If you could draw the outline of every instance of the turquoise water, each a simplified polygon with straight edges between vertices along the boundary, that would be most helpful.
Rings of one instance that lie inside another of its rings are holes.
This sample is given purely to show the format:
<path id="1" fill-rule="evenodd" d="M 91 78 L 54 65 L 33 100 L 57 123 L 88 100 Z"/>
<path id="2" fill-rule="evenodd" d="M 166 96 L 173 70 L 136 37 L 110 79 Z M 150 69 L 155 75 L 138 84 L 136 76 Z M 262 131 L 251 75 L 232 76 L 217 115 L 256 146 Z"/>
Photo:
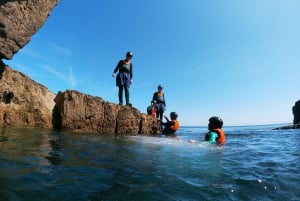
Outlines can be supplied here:
<path id="1" fill-rule="evenodd" d="M 126 136 L 62 133 L 49 130 L 31 129 L 2 128 L 0 134 L 0 201 L 43 200 L 81 201 L 120 200 L 233 200 L 300 200 L 299 186 L 300 180 L 300 130 L 271 130 L 275 125 L 268 126 L 230 127 L 224 127 L 227 138 L 227 142 L 225 146 L 210 145 L 202 141 L 206 127 L 181 127 L 178 138 L 135 136 Z M 198 141 L 192 144 L 187 142 L 190 138 Z"/>

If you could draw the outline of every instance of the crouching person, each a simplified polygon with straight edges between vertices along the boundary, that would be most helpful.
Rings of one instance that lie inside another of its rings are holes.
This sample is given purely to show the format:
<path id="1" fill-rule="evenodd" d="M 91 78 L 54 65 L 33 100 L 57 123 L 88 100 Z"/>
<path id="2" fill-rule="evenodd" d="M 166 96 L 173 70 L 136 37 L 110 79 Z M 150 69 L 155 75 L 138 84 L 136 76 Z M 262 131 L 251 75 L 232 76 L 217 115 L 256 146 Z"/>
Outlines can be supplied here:
<path id="1" fill-rule="evenodd" d="M 179 122 L 177 120 L 178 114 L 175 112 L 171 112 L 170 115 L 170 119 L 172 120 L 169 120 L 165 115 L 164 118 L 165 118 L 167 122 L 161 122 L 162 128 L 163 126 L 162 134 L 169 135 L 175 134 L 175 133 L 179 128 Z"/>

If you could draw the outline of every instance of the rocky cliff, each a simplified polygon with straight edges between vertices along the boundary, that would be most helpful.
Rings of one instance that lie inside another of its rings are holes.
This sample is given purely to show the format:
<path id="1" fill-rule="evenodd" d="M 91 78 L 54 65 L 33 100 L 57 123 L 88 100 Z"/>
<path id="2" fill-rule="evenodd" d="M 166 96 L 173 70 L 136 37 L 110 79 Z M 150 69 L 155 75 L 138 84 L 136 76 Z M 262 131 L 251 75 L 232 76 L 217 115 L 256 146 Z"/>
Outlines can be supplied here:
<path id="1" fill-rule="evenodd" d="M 0 124 L 8 125 L 51 128 L 52 112 L 54 105 L 54 100 L 55 95 L 48 90 L 47 88 L 32 80 L 27 76 L 8 67 L 2 61 L 3 58 L 7 59 L 11 59 L 13 55 L 28 43 L 32 35 L 36 33 L 44 23 L 52 10 L 58 2 L 58 0 L 0 0 Z"/>
<path id="2" fill-rule="evenodd" d="M 299 124 L 300 126 L 300 100 L 299 100 L 297 102 L 296 100 L 294 107 L 293 105 L 292 110 L 294 117 L 293 123 L 294 125 Z"/>
<path id="3" fill-rule="evenodd" d="M 52 111 L 55 103 L 54 101 L 55 95 L 49 91 L 46 87 L 32 80 L 27 76 L 19 72 L 14 70 L 7 66 L 0 60 L 0 124 L 17 126 L 36 127 L 48 128 L 52 128 Z"/>
<path id="4" fill-rule="evenodd" d="M 75 91 L 67 90 L 64 92 L 60 92 L 56 95 L 51 92 L 44 86 L 34 81 L 27 76 L 19 72 L 14 70 L 0 61 L 0 125 L 5 125 L 29 127 L 54 128 L 60 130 L 65 130 L 83 132 L 92 132 L 110 134 L 154 134 L 159 133 L 159 126 L 156 118 L 146 114 L 139 112 L 136 108 L 127 106 L 121 106 L 105 101 L 101 98 L 92 96 Z"/>
<path id="5" fill-rule="evenodd" d="M 294 115 L 293 123 L 292 125 L 282 126 L 283 127 L 274 128 L 274 130 L 289 129 L 299 129 L 300 127 L 300 100 L 296 101 L 294 106 L 292 107 L 293 117 Z"/>
<path id="6" fill-rule="evenodd" d="M 0 0 L 0 59 L 6 58 L 7 59 L 11 59 L 14 54 L 20 49 L 26 45 L 30 40 L 31 36 L 39 30 L 46 20 L 52 10 L 58 2 L 58 0 Z"/>
<path id="7" fill-rule="evenodd" d="M 123 107 L 105 101 L 101 98 L 92 96 L 75 91 L 70 91 L 60 92 L 56 95 L 51 92 L 44 86 L 32 80 L 27 76 L 14 70 L 3 63 L 1 59 L 11 59 L 16 52 L 29 42 L 32 35 L 37 32 L 44 23 L 52 10 L 58 2 L 58 0 L 0 0 L 0 125 L 5 125 L 50 128 L 83 132 L 92 132 L 112 134 L 153 134 L 159 132 L 159 126 L 156 119 L 148 115 L 141 113 L 133 107 Z"/>

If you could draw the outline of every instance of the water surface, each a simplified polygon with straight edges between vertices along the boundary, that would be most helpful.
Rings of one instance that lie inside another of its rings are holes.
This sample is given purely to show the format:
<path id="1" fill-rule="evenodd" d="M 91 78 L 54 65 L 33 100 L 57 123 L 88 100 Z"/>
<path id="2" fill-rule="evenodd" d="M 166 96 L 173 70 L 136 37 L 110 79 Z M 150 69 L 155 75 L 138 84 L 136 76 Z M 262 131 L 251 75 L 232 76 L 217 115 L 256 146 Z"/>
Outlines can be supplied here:
<path id="1" fill-rule="evenodd" d="M 93 201 L 106 200 L 233 200 L 300 200 L 300 194 L 298 188 L 300 181 L 300 130 L 271 130 L 275 125 L 269 126 L 225 127 L 227 142 L 225 146 L 210 145 L 202 141 L 206 127 L 182 127 L 178 132 L 178 138 L 139 136 L 127 136 L 84 134 L 79 134 L 38 129 L 1 128 L 0 133 L 0 201 L 24 200 L 33 201 L 37 200 L 54 201 L 88 200 Z M 188 143 L 189 139 L 198 140 L 194 143 Z"/>

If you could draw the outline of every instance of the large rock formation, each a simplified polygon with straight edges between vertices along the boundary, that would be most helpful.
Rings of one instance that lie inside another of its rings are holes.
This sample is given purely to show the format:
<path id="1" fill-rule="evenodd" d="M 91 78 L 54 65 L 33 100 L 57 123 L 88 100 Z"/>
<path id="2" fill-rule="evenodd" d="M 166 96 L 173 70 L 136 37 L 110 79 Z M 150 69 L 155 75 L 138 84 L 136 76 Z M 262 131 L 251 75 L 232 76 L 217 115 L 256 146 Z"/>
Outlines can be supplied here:
<path id="1" fill-rule="evenodd" d="M 0 59 L 4 58 L 11 59 L 16 52 L 23 47 L 29 42 L 32 35 L 37 32 L 44 23 L 52 10 L 58 2 L 58 0 L 0 0 Z"/>
<path id="2" fill-rule="evenodd" d="M 8 67 L 2 61 L 3 58 L 7 59 L 11 59 L 13 55 L 30 41 L 31 36 L 37 32 L 45 22 L 51 11 L 59 1 L 57 0 L 0 0 L 0 124 L 18 126 L 39 127 L 52 128 L 52 110 L 54 106 L 54 97 L 56 96 L 45 87 L 32 80 L 27 76 Z"/>
<path id="3" fill-rule="evenodd" d="M 92 96 L 68 89 L 67 91 L 58 93 L 55 99 L 55 107 L 53 111 L 53 124 L 54 128 L 68 130 L 84 132 L 93 132 L 111 134 L 156 134 L 159 130 L 157 119 L 149 115 L 140 113 L 138 110 L 133 107 L 125 106 L 121 106 L 105 101 L 101 98 Z"/>
<path id="4" fill-rule="evenodd" d="M 54 103 L 55 94 L 52 93 L 45 87 L 32 80 L 27 76 L 23 74 L 12 69 L 4 64 L 0 60 L 0 124 L 5 125 L 22 126 L 31 127 L 52 128 L 51 119 L 52 121 L 52 110 L 54 106 L 55 102 Z"/>
<path id="5" fill-rule="evenodd" d="M 300 127 L 300 100 L 296 101 L 294 106 L 292 108 L 293 115 L 294 117 L 293 124 L 291 125 L 283 126 L 278 128 L 274 128 L 274 130 L 290 129 L 299 129 Z"/>
<path id="6" fill-rule="evenodd" d="M 110 134 L 154 134 L 159 133 L 159 125 L 156 118 L 146 114 L 139 112 L 136 108 L 127 106 L 121 106 L 105 101 L 99 97 L 95 97 L 75 91 L 68 90 L 64 92 L 60 92 L 56 95 L 51 92 L 44 86 L 32 80 L 27 76 L 10 68 L 0 61 L 0 125 L 6 125 L 26 127 L 54 128 L 60 130 L 65 130 L 83 132 L 92 132 Z"/>
<path id="7" fill-rule="evenodd" d="M 294 117 L 293 124 L 300 124 L 300 100 L 298 100 L 292 108 L 293 113 Z"/>
<path id="8" fill-rule="evenodd" d="M 110 133 L 125 134 L 151 134 L 159 132 L 159 126 L 157 120 L 151 116 L 141 113 L 136 109 L 132 107 L 122 107 L 105 101 L 98 97 L 94 97 L 74 91 L 59 92 L 56 97 L 47 88 L 32 80 L 27 76 L 10 68 L 3 63 L 1 59 L 11 59 L 16 52 L 29 42 L 32 35 L 37 32 L 44 23 L 52 10 L 58 2 L 58 0 L 0 0 L 0 125 L 52 128 L 84 132 Z"/>

